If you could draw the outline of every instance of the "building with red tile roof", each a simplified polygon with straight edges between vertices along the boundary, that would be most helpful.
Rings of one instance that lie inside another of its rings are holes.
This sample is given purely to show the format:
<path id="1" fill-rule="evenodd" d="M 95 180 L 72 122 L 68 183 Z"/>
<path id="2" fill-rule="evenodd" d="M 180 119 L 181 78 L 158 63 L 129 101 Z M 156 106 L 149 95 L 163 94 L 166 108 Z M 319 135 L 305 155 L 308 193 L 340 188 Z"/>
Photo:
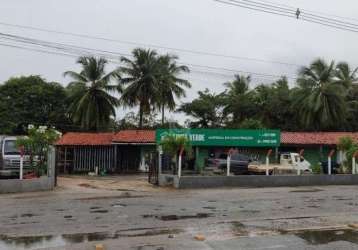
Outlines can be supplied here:
<path id="1" fill-rule="evenodd" d="M 116 144 L 155 144 L 155 130 L 123 130 L 114 135 L 112 142 Z"/>
<path id="2" fill-rule="evenodd" d="M 146 171 L 148 166 L 147 159 L 156 154 L 156 130 L 124 130 L 116 133 L 80 133 L 72 132 L 64 134 L 62 138 L 56 143 L 58 150 L 58 157 L 60 164 L 60 168 L 64 169 L 64 172 L 88 172 L 92 171 L 97 167 L 108 172 L 118 173 L 133 172 L 141 170 Z M 327 158 L 328 153 L 333 149 L 337 150 L 337 145 L 341 137 L 349 136 L 358 142 L 358 132 L 354 133 L 344 132 L 281 132 L 281 145 L 277 152 L 299 152 L 304 148 L 304 157 L 312 164 L 316 164 Z M 254 148 L 242 149 L 249 154 L 253 153 L 263 155 L 267 154 L 267 148 L 262 148 L 260 152 Z M 202 164 L 209 153 L 208 148 L 204 148 L 198 150 Z"/>
<path id="3" fill-rule="evenodd" d="M 343 137 L 350 137 L 356 141 L 357 143 L 358 141 L 358 134 L 356 131 L 355 133 L 349 132 L 282 132 L 281 135 L 281 144 L 284 145 L 336 145 L 339 143 L 339 139 Z"/>
<path id="4" fill-rule="evenodd" d="M 56 146 L 107 146 L 112 145 L 112 141 L 115 134 L 116 133 L 88 133 L 68 132 L 70 133 L 65 133 L 61 138 L 56 144 Z"/>

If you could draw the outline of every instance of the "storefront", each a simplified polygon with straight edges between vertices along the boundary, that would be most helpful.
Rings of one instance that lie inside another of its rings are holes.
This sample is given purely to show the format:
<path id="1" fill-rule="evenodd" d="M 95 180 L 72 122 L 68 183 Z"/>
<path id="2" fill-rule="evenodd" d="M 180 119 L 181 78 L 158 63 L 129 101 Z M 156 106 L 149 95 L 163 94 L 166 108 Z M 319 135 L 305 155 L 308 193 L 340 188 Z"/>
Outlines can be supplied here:
<path id="1" fill-rule="evenodd" d="M 187 170 L 193 170 L 200 171 L 204 169 L 209 158 L 214 158 L 226 153 L 230 150 L 233 150 L 238 153 L 244 154 L 249 157 L 256 160 L 264 160 L 269 149 L 272 149 L 275 153 L 271 156 L 273 161 L 277 159 L 278 155 L 278 148 L 280 145 L 280 139 L 281 135 L 279 130 L 240 130 L 218 129 L 160 129 L 156 131 L 156 142 L 158 146 L 163 138 L 168 135 L 183 136 L 187 137 L 190 141 L 194 151 L 193 158 L 195 159 L 187 159 L 185 160 L 190 163 L 186 165 Z M 190 169 L 193 165 L 195 169 Z"/>

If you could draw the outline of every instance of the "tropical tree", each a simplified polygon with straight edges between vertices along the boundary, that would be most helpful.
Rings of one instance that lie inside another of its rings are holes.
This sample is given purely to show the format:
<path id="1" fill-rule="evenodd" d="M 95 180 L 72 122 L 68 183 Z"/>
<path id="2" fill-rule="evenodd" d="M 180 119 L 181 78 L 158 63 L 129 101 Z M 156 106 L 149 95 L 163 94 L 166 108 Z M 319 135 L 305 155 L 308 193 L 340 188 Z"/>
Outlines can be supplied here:
<path id="1" fill-rule="evenodd" d="M 121 91 L 121 86 L 111 85 L 111 81 L 119 77 L 119 75 L 116 71 L 112 71 L 106 74 L 105 68 L 108 62 L 105 58 L 87 57 L 80 57 L 76 62 L 82 66 L 82 70 L 78 73 L 73 71 L 68 71 L 64 73 L 64 76 L 69 76 L 74 80 L 70 84 L 71 88 L 78 91 L 73 91 L 73 93 L 70 97 L 71 103 L 69 111 L 74 122 L 80 124 L 83 129 L 96 131 L 106 129 L 111 120 L 111 117 L 116 117 L 115 109 L 119 103 L 117 98 L 111 95 L 111 92 Z"/>
<path id="2" fill-rule="evenodd" d="M 235 75 L 235 79 L 234 80 L 230 82 L 224 83 L 224 86 L 228 88 L 229 92 L 229 94 L 234 96 L 242 94 L 245 94 L 249 89 L 249 85 L 251 81 L 251 76 L 249 75 L 247 76 L 241 75 L 237 74 L 239 75 Z"/>
<path id="3" fill-rule="evenodd" d="M 195 121 L 191 120 L 190 124 L 187 124 L 191 127 L 204 128 L 215 128 L 224 126 L 228 118 L 228 116 L 225 110 L 227 104 L 226 95 L 225 93 L 215 94 L 206 89 L 205 91 L 198 91 L 199 97 L 190 102 L 182 104 L 178 111 L 183 112 L 187 115 L 195 119 Z"/>
<path id="4" fill-rule="evenodd" d="M 283 77 L 275 82 L 269 85 L 258 85 L 254 90 L 254 103 L 257 109 L 255 117 L 259 120 L 268 128 L 279 128 L 286 131 L 296 130 L 300 127 L 297 125 L 296 116 L 294 111 L 291 106 L 292 101 L 291 90 L 289 87 L 288 81 L 286 77 Z"/>
<path id="5" fill-rule="evenodd" d="M 179 58 L 176 56 L 167 54 L 167 55 L 159 57 L 160 74 L 159 77 L 159 91 L 158 106 L 162 113 L 162 126 L 165 122 L 165 107 L 172 111 L 175 110 L 176 106 L 175 98 L 179 99 L 179 98 L 187 96 L 186 95 L 184 87 L 188 88 L 192 87 L 189 81 L 179 77 L 180 74 L 189 72 L 189 67 L 182 65 L 177 65 L 176 60 Z"/>
<path id="6" fill-rule="evenodd" d="M 265 127 L 260 120 L 255 119 L 251 118 L 248 118 L 246 119 L 242 122 L 241 122 L 239 127 L 242 129 L 264 129 Z"/>
<path id="7" fill-rule="evenodd" d="M 149 49 L 148 50 L 137 48 L 132 51 L 133 60 L 122 56 L 121 61 L 124 65 L 118 68 L 119 72 L 123 73 L 123 77 L 121 79 L 121 84 L 127 85 L 122 94 L 121 98 L 121 102 L 126 106 L 132 107 L 139 106 L 139 128 L 142 128 L 143 124 L 143 115 L 148 114 L 153 110 L 157 103 L 159 90 L 158 85 L 160 69 L 161 69 L 157 52 Z"/>
<path id="8" fill-rule="evenodd" d="M 329 65 L 321 59 L 317 59 L 308 67 L 303 67 L 299 72 L 299 77 L 297 81 L 298 87 L 294 93 L 295 98 L 294 105 L 298 112 L 302 123 L 308 128 L 316 130 L 328 129 L 336 125 L 342 124 L 345 122 L 347 109 L 345 99 L 345 91 L 344 86 L 335 80 L 335 65 L 332 61 Z"/>
<path id="9" fill-rule="evenodd" d="M 249 85 L 251 81 L 251 76 L 235 75 L 235 79 L 230 82 L 224 83 L 224 85 L 227 89 L 227 105 L 225 109 L 225 113 L 232 114 L 232 119 L 227 126 L 234 127 L 239 127 L 239 124 L 249 117 L 256 113 L 256 110 L 252 98 L 254 93 L 249 90 Z"/>
<path id="10" fill-rule="evenodd" d="M 160 143 L 160 145 L 162 148 L 163 152 L 167 155 L 171 157 L 171 161 L 177 168 L 178 166 L 178 156 L 181 150 L 185 151 L 189 158 L 192 154 L 192 146 L 190 140 L 185 136 L 177 136 L 173 134 L 168 134 L 168 135 L 164 137 Z"/>
<path id="11" fill-rule="evenodd" d="M 49 82 L 39 76 L 33 75 L 28 76 L 14 77 L 8 80 L 3 84 L 0 85 L 0 134 L 25 134 L 28 123 L 37 124 L 43 124 L 50 127 L 55 126 L 62 131 L 71 128 L 73 124 L 67 115 L 68 106 L 66 102 L 66 92 L 60 83 Z"/>
<path id="12" fill-rule="evenodd" d="M 358 82 L 357 74 L 358 68 L 352 69 L 349 65 L 349 64 L 345 62 L 340 62 L 342 63 L 338 63 L 336 67 L 336 79 L 337 77 L 336 83 L 338 83 L 348 89 L 349 88 L 354 84 L 357 84 Z"/>

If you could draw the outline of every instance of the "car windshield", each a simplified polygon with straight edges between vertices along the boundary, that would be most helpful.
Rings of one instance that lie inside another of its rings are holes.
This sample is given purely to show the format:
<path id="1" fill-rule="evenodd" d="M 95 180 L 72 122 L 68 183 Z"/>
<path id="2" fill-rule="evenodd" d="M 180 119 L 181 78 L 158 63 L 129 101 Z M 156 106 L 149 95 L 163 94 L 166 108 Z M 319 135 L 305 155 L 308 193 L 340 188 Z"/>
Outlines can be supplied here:
<path id="1" fill-rule="evenodd" d="M 16 141 L 14 140 L 6 140 L 4 144 L 4 154 L 7 155 L 16 155 L 20 154 L 19 151 L 16 146 Z"/>
<path id="2" fill-rule="evenodd" d="M 219 159 L 227 159 L 227 154 L 220 154 Z"/>
<path id="3" fill-rule="evenodd" d="M 244 155 L 237 154 L 232 156 L 232 160 L 244 161 L 248 161 L 250 159 L 248 157 Z"/>

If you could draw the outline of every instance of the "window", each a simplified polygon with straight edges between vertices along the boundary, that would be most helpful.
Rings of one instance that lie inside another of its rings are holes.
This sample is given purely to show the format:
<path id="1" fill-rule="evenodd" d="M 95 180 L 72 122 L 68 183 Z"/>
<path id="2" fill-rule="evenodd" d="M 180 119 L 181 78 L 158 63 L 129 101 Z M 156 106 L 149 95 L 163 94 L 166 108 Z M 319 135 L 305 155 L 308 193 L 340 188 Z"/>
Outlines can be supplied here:
<path id="1" fill-rule="evenodd" d="M 14 140 L 5 140 L 4 147 L 4 154 L 7 155 L 16 155 L 20 154 L 19 151 L 16 146 L 16 141 Z"/>
<path id="2" fill-rule="evenodd" d="M 227 159 L 227 154 L 220 154 L 219 159 Z"/>
<path id="3" fill-rule="evenodd" d="M 232 156 L 232 160 L 243 161 L 249 161 L 249 158 L 245 155 L 239 154 L 234 155 Z"/>

